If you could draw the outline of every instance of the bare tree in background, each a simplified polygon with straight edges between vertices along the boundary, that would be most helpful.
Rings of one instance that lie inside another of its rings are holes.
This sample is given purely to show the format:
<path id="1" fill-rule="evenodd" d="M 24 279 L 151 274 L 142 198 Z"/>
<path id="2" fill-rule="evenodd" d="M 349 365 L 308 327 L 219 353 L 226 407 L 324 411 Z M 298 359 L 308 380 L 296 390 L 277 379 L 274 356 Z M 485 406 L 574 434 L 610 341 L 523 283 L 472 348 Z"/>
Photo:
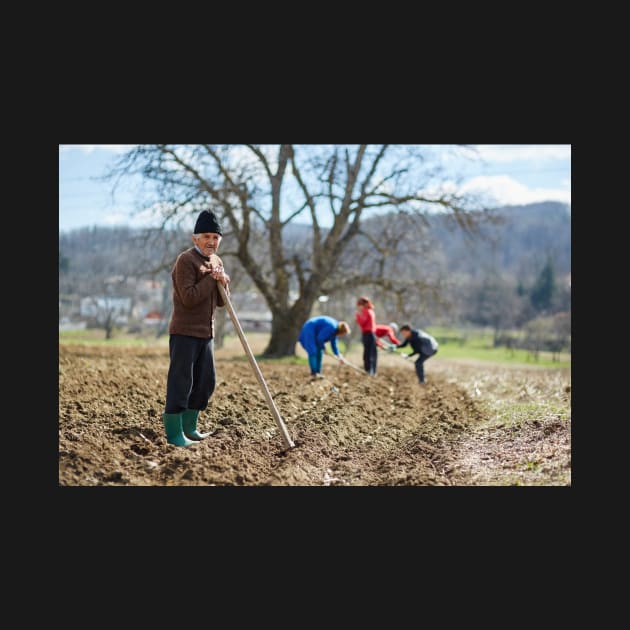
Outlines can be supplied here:
<path id="1" fill-rule="evenodd" d="M 154 209 L 162 218 L 162 227 L 191 218 L 202 209 L 211 208 L 221 219 L 234 249 L 223 249 L 222 254 L 235 256 L 265 299 L 272 314 L 272 333 L 264 355 L 270 358 L 293 355 L 300 330 L 327 282 L 332 285 L 341 270 L 338 265 L 344 253 L 360 232 L 363 220 L 376 212 L 391 210 L 421 216 L 435 206 L 451 214 L 457 224 L 471 230 L 476 222 L 471 199 L 437 187 L 440 173 L 429 165 L 430 149 L 402 145 L 307 146 L 289 145 L 163 145 L 141 145 L 120 157 L 109 176 L 113 178 L 139 173 L 153 185 Z M 296 239 L 293 228 L 299 221 L 310 224 L 310 240 Z"/>
<path id="2" fill-rule="evenodd" d="M 97 290 L 97 294 L 87 298 L 92 311 L 92 320 L 95 325 L 105 331 L 105 340 L 111 339 L 121 317 L 127 318 L 131 311 L 133 303 L 133 294 L 126 288 L 127 278 L 121 277 L 105 278 L 97 282 L 93 282 L 91 286 Z"/>
<path id="3" fill-rule="evenodd" d="M 356 298 L 360 294 L 367 294 L 377 306 L 377 323 L 393 321 L 405 322 L 415 320 L 419 314 L 425 314 L 427 305 L 442 312 L 446 307 L 444 287 L 448 280 L 444 257 L 438 243 L 434 242 L 429 232 L 429 226 L 425 216 L 401 211 L 378 216 L 365 220 L 359 232 L 341 256 L 337 274 L 324 283 L 323 290 L 335 296 L 354 290 L 352 297 L 345 299 L 350 309 L 354 311 Z"/>

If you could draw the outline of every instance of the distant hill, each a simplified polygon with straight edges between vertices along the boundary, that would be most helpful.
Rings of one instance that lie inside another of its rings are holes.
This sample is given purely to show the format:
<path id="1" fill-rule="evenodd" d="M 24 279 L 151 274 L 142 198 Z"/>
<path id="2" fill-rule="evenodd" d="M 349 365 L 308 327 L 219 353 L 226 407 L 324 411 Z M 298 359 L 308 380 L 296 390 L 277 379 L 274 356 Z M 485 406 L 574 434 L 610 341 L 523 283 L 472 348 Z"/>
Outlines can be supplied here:
<path id="1" fill-rule="evenodd" d="M 470 240 L 459 230 L 451 231 L 447 228 L 445 218 L 438 215 L 431 218 L 431 236 L 441 248 L 448 263 L 449 270 L 475 274 L 494 267 L 519 276 L 530 276 L 537 273 L 549 256 L 557 273 L 566 275 L 571 269 L 571 220 L 570 207 L 566 204 L 551 201 L 531 204 L 496 208 L 495 213 L 500 220 L 499 224 L 482 226 L 481 233 L 484 239 Z"/>
<path id="2" fill-rule="evenodd" d="M 525 205 L 500 207 L 493 213 L 500 219 L 500 223 L 484 225 L 481 229 L 482 239 L 470 239 L 461 230 L 448 228 L 449 221 L 445 215 L 430 215 L 428 222 L 428 234 L 433 251 L 437 253 L 447 271 L 466 276 L 479 277 L 491 270 L 497 270 L 516 279 L 530 281 L 538 274 L 549 257 L 558 275 L 571 273 L 571 217 L 569 205 L 556 202 L 543 202 Z M 70 271 L 74 274 L 92 275 L 96 269 L 107 274 L 123 274 L 138 270 L 140 262 L 140 250 L 146 250 L 148 242 L 139 228 L 98 226 L 62 232 L 59 237 L 60 277 Z M 154 260 L 166 260 L 164 271 L 168 271 L 178 252 L 190 245 L 190 235 L 184 232 L 161 236 L 161 242 L 151 246 Z M 286 248 L 306 251 L 311 235 L 311 227 L 306 224 L 295 223 L 287 226 L 285 236 Z M 390 215 L 379 215 L 366 220 L 363 226 L 377 234 L 379 227 Z"/>

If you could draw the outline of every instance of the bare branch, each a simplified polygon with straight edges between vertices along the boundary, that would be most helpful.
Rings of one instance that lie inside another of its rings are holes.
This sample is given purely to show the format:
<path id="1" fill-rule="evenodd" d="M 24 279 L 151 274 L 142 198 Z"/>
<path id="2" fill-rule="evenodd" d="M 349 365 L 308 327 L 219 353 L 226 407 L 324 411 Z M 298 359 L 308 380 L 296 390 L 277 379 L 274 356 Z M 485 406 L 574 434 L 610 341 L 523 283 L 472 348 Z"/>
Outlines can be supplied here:
<path id="1" fill-rule="evenodd" d="M 349 215 L 352 197 L 352 193 L 360 170 L 364 154 L 367 148 L 367 145 L 360 145 L 356 157 L 354 164 L 351 167 L 348 161 L 347 164 L 347 171 L 348 171 L 344 198 L 342 202 L 342 207 L 340 210 L 340 214 Z M 349 158 L 348 153 L 346 149 L 346 157 Z"/>
<path id="2" fill-rule="evenodd" d="M 364 200 L 368 194 L 366 191 L 369 184 L 375 172 L 380 161 L 381 161 L 385 154 L 389 145 L 382 145 L 377 155 L 373 161 L 372 165 L 361 186 L 361 194 L 357 202 L 359 205 L 363 205 Z M 396 172 L 392 174 L 393 177 Z M 385 178 L 384 181 L 389 178 Z"/>
<path id="3" fill-rule="evenodd" d="M 310 211 L 313 228 L 313 257 L 315 261 L 321 261 L 321 249 L 322 245 L 321 240 L 321 232 L 316 212 L 315 198 L 310 193 L 303 179 L 295 159 L 295 149 L 292 148 L 291 160 L 292 166 L 292 171 L 300 187 L 303 192 Z"/>
<path id="4" fill-rule="evenodd" d="M 383 177 L 370 191 L 366 193 L 364 198 L 366 198 L 376 194 L 376 192 L 383 184 L 408 172 L 409 168 L 404 168 L 395 170 L 387 176 Z"/>
<path id="5" fill-rule="evenodd" d="M 329 198 L 330 206 L 333 217 L 336 217 L 337 214 L 333 202 L 335 198 L 333 188 L 335 177 L 335 173 L 337 165 L 338 153 L 336 149 L 330 161 L 330 169 L 328 178 L 328 182 Z M 348 158 L 347 151 L 346 152 L 346 158 Z"/>
<path id="6" fill-rule="evenodd" d="M 392 293 L 403 292 L 408 290 L 408 285 L 399 283 L 392 279 L 375 277 L 373 274 L 362 274 L 358 273 L 344 278 L 342 282 L 337 283 L 326 281 L 322 286 L 323 293 L 333 293 L 353 287 L 366 286 L 372 286 L 381 288 Z M 414 289 L 417 291 L 433 289 L 434 285 L 422 279 L 418 279 L 414 284 Z"/>
<path id="7" fill-rule="evenodd" d="M 286 219 L 281 222 L 282 227 L 283 227 L 290 223 L 298 216 L 309 206 L 308 201 L 305 201 L 298 209 L 289 215 Z"/>
<path id="8" fill-rule="evenodd" d="M 266 158 L 262 152 L 257 146 L 249 144 L 244 145 L 247 147 L 255 154 L 262 164 L 270 180 L 273 176 L 268 162 Z"/>
<path id="9" fill-rule="evenodd" d="M 211 186 L 205 178 L 193 167 L 179 158 L 176 153 L 165 145 L 159 145 L 162 152 L 171 156 L 176 163 L 180 165 L 183 169 L 191 174 L 198 181 L 200 186 L 210 194 L 214 199 L 223 204 L 223 199 L 217 190 Z"/>

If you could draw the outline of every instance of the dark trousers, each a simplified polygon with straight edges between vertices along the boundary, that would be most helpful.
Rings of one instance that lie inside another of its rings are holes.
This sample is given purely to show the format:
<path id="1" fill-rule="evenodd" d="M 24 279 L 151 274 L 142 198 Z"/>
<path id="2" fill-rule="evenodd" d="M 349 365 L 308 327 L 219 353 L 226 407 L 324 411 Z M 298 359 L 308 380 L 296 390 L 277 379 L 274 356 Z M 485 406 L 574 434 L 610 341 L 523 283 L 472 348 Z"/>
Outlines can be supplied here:
<path id="1" fill-rule="evenodd" d="M 165 413 L 178 413 L 187 409 L 202 410 L 206 409 L 210 398 L 215 388 L 216 378 L 212 338 L 206 339 L 174 334 L 169 337 L 170 362 L 167 380 L 167 387 Z"/>
<path id="2" fill-rule="evenodd" d="M 377 354 L 376 337 L 374 333 L 368 332 L 362 334 L 362 342 L 364 346 L 363 358 L 364 370 L 370 374 L 376 374 L 377 364 Z"/>
<path id="3" fill-rule="evenodd" d="M 427 355 L 429 354 L 420 353 L 418 358 L 415 362 L 415 367 L 418 378 L 420 383 L 425 383 L 424 372 L 424 368 L 423 363 L 434 354 Z"/>

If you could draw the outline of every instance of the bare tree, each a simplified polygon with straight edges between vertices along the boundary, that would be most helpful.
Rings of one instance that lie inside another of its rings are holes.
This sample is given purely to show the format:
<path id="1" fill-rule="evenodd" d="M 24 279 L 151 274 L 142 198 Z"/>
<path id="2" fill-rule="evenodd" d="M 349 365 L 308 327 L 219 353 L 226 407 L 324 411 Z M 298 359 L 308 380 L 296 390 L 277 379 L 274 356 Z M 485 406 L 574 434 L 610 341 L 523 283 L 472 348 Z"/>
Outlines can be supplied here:
<path id="1" fill-rule="evenodd" d="M 439 243 L 435 243 L 429 232 L 429 226 L 425 216 L 400 211 L 365 219 L 359 232 L 341 256 L 336 274 L 325 282 L 322 289 L 336 296 L 354 291 L 348 302 L 353 309 L 358 294 L 368 294 L 380 307 L 377 313 L 377 321 L 382 322 L 415 320 L 419 314 L 426 315 L 429 305 L 442 311 L 448 306 L 445 301 L 446 265 Z"/>
<path id="2" fill-rule="evenodd" d="M 129 295 L 122 296 L 121 293 L 130 293 L 125 290 L 126 278 L 122 277 L 104 279 L 95 286 L 101 291 L 97 294 L 86 298 L 87 306 L 91 315 L 91 320 L 98 328 L 102 328 L 105 332 L 105 339 L 111 339 L 120 319 L 126 320 L 131 311 L 133 301 L 133 297 Z"/>
<path id="3" fill-rule="evenodd" d="M 121 157 L 108 175 L 113 178 L 139 173 L 152 184 L 151 193 L 155 195 L 154 209 L 162 219 L 162 228 L 190 218 L 202 209 L 210 208 L 222 218 L 234 248 L 222 252 L 236 257 L 265 299 L 272 314 L 271 338 L 263 355 L 270 357 L 293 355 L 300 329 L 327 283 L 333 285 L 338 274 L 341 257 L 360 232 L 363 220 L 375 213 L 394 209 L 421 217 L 434 206 L 450 213 L 458 225 L 470 231 L 476 223 L 470 199 L 436 186 L 440 175 L 425 162 L 425 154 L 420 147 L 379 145 L 331 146 L 263 145 L 163 145 L 140 145 Z M 291 230 L 299 221 L 309 222 L 309 240 L 293 239 Z"/>

